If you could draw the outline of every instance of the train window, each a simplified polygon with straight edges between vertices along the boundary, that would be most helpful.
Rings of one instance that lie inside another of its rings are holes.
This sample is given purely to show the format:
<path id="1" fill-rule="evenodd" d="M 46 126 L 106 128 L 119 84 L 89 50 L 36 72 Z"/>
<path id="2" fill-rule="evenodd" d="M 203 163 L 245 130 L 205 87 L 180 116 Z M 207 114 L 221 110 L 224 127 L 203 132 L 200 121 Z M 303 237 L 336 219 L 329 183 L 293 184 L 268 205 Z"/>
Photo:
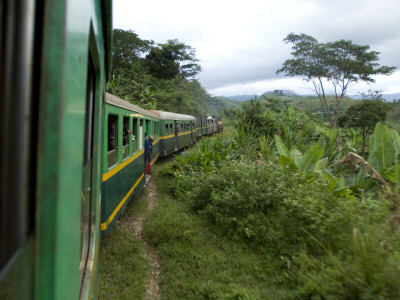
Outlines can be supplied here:
<path id="1" fill-rule="evenodd" d="M 169 125 L 167 124 L 165 124 L 165 135 L 168 136 L 169 134 Z"/>
<path id="2" fill-rule="evenodd" d="M 133 127 L 132 139 L 133 148 L 132 146 L 132 150 L 134 154 L 137 150 L 137 119 L 135 118 L 133 118 L 133 124 L 132 129 Z"/>
<path id="3" fill-rule="evenodd" d="M 151 125 L 151 121 L 149 120 L 145 120 L 145 136 L 150 136 L 152 131 Z"/>
<path id="4" fill-rule="evenodd" d="M 122 134 L 123 142 L 122 153 L 123 159 L 129 157 L 129 138 L 131 131 L 129 128 L 129 117 L 123 117 L 123 129 Z"/>
<path id="5" fill-rule="evenodd" d="M 169 129 L 170 134 L 173 134 L 172 124 L 173 123 L 169 124 L 170 131 Z"/>
<path id="6" fill-rule="evenodd" d="M 143 119 L 140 120 L 139 136 L 139 150 L 142 150 L 143 148 L 144 143 L 143 134 Z"/>
<path id="7" fill-rule="evenodd" d="M 124 117 L 123 120 L 123 146 L 129 144 L 129 135 L 131 131 L 129 127 L 129 117 Z"/>
<path id="8" fill-rule="evenodd" d="M 35 24 L 36 19 L 42 12 L 41 5 L 33 1 L 0 1 L 0 280 L 3 284 L 3 276 L 15 262 L 14 258 L 18 256 L 18 252 L 26 241 L 29 234 L 33 233 L 35 226 L 35 219 L 37 155 L 38 128 L 38 108 L 40 89 L 40 69 L 42 39 L 40 34 L 35 34 L 35 29 L 40 29 L 42 24 Z M 3 289 L 0 293 L 4 297 Z M 37 10 L 32 9 L 34 6 Z"/>
<path id="9" fill-rule="evenodd" d="M 118 153 L 117 149 L 118 145 L 118 116 L 114 115 L 109 115 L 108 118 L 108 166 L 109 168 L 117 164 L 118 162 Z"/>

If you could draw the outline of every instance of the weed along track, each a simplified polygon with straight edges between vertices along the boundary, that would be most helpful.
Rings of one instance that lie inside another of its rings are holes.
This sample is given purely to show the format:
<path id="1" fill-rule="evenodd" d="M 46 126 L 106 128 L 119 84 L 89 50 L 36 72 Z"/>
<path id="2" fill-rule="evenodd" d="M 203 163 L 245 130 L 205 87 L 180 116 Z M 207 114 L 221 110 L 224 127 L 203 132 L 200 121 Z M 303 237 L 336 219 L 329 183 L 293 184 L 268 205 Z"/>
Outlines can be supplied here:
<path id="1" fill-rule="evenodd" d="M 156 185 L 156 178 L 152 178 L 143 192 L 129 204 L 122 217 L 118 220 L 112 230 L 111 234 L 101 241 L 102 250 L 101 255 L 100 280 L 100 292 L 99 299 L 161 299 L 161 292 L 159 284 L 161 271 L 158 254 L 145 235 L 143 228 L 146 221 L 151 212 L 158 205 L 158 199 Z"/>
<path id="2" fill-rule="evenodd" d="M 133 224 L 134 229 L 134 233 L 137 238 L 142 244 L 149 264 L 150 270 L 150 280 L 147 286 L 146 299 L 161 299 L 161 291 L 159 287 L 160 263 L 159 265 L 158 255 L 153 247 L 146 238 L 143 233 L 143 224 L 145 220 L 146 216 L 157 204 L 157 194 L 155 185 L 154 180 L 150 180 L 147 186 L 147 195 L 148 205 L 145 213 L 143 217 L 136 218 Z"/>

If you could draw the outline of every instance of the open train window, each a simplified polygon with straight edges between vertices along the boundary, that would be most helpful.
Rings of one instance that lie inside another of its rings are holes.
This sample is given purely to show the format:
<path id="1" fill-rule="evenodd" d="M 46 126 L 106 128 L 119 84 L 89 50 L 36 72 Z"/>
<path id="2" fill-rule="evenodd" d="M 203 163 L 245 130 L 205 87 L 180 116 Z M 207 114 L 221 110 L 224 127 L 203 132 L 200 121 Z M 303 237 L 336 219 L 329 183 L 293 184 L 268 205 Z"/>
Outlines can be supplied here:
<path id="1" fill-rule="evenodd" d="M 142 150 L 144 145 L 143 132 L 143 119 L 140 119 L 139 134 L 139 150 Z"/>
<path id="2" fill-rule="evenodd" d="M 41 60 L 41 35 L 37 34 L 41 28 L 40 18 L 42 11 L 41 6 L 32 1 L 0 1 L 0 157 L 0 278 L 12 266 L 27 238 L 35 230 L 36 172 L 38 112 L 40 77 L 39 65 Z"/>
<path id="3" fill-rule="evenodd" d="M 135 118 L 133 118 L 133 122 L 132 129 L 133 127 L 132 136 L 132 145 L 133 145 L 132 149 L 133 153 L 137 152 L 137 119 Z"/>
<path id="4" fill-rule="evenodd" d="M 169 135 L 169 125 L 167 124 L 165 124 L 165 135 Z"/>
<path id="5" fill-rule="evenodd" d="M 129 138 L 131 130 L 129 128 L 129 117 L 123 117 L 123 129 L 122 134 L 123 144 L 122 153 L 123 159 L 129 157 Z"/>
<path id="6" fill-rule="evenodd" d="M 118 145 L 118 116 L 109 114 L 108 119 L 108 166 L 109 168 L 117 164 L 118 162 L 118 153 L 117 149 Z"/>

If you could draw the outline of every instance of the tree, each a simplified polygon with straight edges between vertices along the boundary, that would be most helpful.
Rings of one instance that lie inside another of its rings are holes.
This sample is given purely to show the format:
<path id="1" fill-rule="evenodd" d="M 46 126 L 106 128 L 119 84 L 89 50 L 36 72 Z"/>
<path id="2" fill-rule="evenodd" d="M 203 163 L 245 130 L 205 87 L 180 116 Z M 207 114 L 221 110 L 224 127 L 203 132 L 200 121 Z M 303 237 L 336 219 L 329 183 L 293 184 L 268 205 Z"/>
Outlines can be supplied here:
<path id="1" fill-rule="evenodd" d="M 273 137 L 277 133 L 278 129 L 278 122 L 275 115 L 268 109 L 268 105 L 265 101 L 261 101 L 257 96 L 241 104 L 241 108 L 236 110 L 235 111 L 237 122 L 237 126 L 243 128 L 247 132 L 252 132 L 260 136 Z"/>
<path id="2" fill-rule="evenodd" d="M 156 47 L 152 47 L 150 52 L 145 59 L 145 63 L 151 75 L 160 79 L 171 79 L 177 77 L 186 78 L 184 79 L 192 78 L 198 74 L 201 70 L 201 66 L 197 64 L 198 60 L 195 57 L 195 49 L 176 40 L 168 40 L 168 43 L 164 44 L 160 44 Z"/>
<path id="3" fill-rule="evenodd" d="M 350 41 L 342 40 L 326 43 L 320 43 L 314 38 L 305 34 L 298 34 L 290 33 L 284 40 L 284 42 L 293 44 L 292 58 L 285 61 L 281 69 L 277 70 L 277 74 L 282 73 L 289 77 L 299 76 L 304 77 L 304 80 L 312 83 L 314 91 L 320 99 L 323 109 L 327 116 L 332 127 L 338 127 L 339 109 L 342 101 L 348 89 L 353 86 L 362 81 L 367 82 L 375 82 L 372 76 L 379 74 L 388 75 L 393 73 L 396 67 L 381 66 L 377 63 L 380 53 L 375 51 L 369 51 L 369 45 L 365 46 L 354 44 Z M 326 84 L 332 86 L 334 95 L 335 102 L 332 113 L 327 100 Z"/>
<path id="4" fill-rule="evenodd" d="M 141 59 L 145 54 L 149 52 L 154 43 L 153 41 L 144 40 L 140 39 L 138 35 L 131 30 L 127 31 L 119 29 L 113 29 L 113 48 L 112 52 L 113 60 L 113 67 L 115 71 L 121 68 L 131 68 L 132 64 L 139 63 Z"/>
<path id="5" fill-rule="evenodd" d="M 366 138 L 371 134 L 372 134 L 377 123 L 385 121 L 387 117 L 387 112 L 392 109 L 391 105 L 380 100 L 379 94 L 376 99 L 366 99 L 362 100 L 358 103 L 349 107 L 342 116 L 338 119 L 340 127 L 345 127 L 356 128 L 360 130 L 362 137 L 363 142 L 362 149 L 362 153 L 365 157 Z M 371 94 L 367 96 L 365 95 L 363 96 L 367 98 L 371 98 Z"/>

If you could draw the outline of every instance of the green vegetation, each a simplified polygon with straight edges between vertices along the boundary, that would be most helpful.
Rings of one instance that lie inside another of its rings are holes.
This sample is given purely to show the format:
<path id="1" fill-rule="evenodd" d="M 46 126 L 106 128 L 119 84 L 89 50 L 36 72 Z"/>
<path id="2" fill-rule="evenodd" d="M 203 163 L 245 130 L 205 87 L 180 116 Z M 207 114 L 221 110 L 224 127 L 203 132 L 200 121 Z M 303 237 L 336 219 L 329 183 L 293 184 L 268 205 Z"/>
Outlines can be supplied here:
<path id="1" fill-rule="evenodd" d="M 142 195 L 130 204 L 126 210 L 123 217 L 123 223 L 119 220 L 105 239 L 101 241 L 100 264 L 100 292 L 99 299 L 144 299 L 147 285 L 150 275 L 148 264 L 143 247 L 134 235 L 133 220 L 138 217 L 143 215 L 147 206 L 146 197 L 146 193 L 142 193 Z"/>
<path id="2" fill-rule="evenodd" d="M 355 129 L 334 131 L 291 108 L 270 110 L 266 108 L 266 103 L 259 99 L 253 99 L 241 109 L 237 123 L 241 125 L 228 136 L 220 136 L 201 141 L 195 149 L 183 153 L 165 173 L 175 199 L 173 203 L 186 211 L 188 223 L 194 218 L 199 220 L 206 231 L 219 236 L 219 242 L 228 244 L 230 248 L 224 247 L 227 256 L 241 248 L 244 256 L 251 256 L 250 268 L 262 262 L 269 262 L 268 271 L 262 275 L 265 281 L 261 294 L 250 285 L 241 287 L 242 294 L 234 296 L 245 299 L 262 299 L 265 292 L 269 299 L 291 299 L 302 298 L 325 299 L 396 299 L 400 293 L 400 237 L 398 208 L 399 204 L 398 187 L 400 180 L 400 139 L 397 132 L 378 122 L 370 139 L 368 162 L 356 154 L 362 147 L 362 139 Z M 170 248 L 176 237 L 168 236 L 160 243 L 167 233 L 163 231 L 151 237 L 161 248 L 168 247 L 166 261 L 174 260 L 175 268 L 183 270 Z M 187 247 L 184 252 L 201 246 L 196 243 L 197 230 L 191 231 L 192 225 L 188 225 L 179 232 L 188 232 L 189 240 L 181 241 L 180 247 Z M 257 126 L 258 121 L 275 120 L 275 137 L 271 137 L 270 129 Z M 257 108 L 248 128 L 243 128 L 244 120 L 249 120 L 247 114 L 252 106 Z M 194 288 L 187 298 L 207 299 L 198 294 L 200 288 Z M 257 282 L 257 274 L 250 273 L 250 282 Z M 231 291 L 236 291 L 228 282 L 223 287 Z M 229 295 L 214 298 L 231 299 Z M 193 257 L 196 262 L 204 257 Z M 154 235 L 155 228 L 148 233 Z M 155 219 L 162 219 L 161 213 Z M 174 224 L 170 229 L 178 227 Z"/>
<path id="3" fill-rule="evenodd" d="M 363 146 L 362 153 L 365 154 L 366 139 L 373 131 L 377 122 L 381 122 L 386 120 L 387 116 L 387 112 L 391 110 L 391 105 L 387 103 L 377 100 L 365 100 L 360 102 L 349 107 L 343 115 L 339 117 L 339 125 L 342 127 L 356 128 L 359 129 L 363 140 Z"/>
<path id="4" fill-rule="evenodd" d="M 146 109 L 157 109 L 186 114 L 197 115 L 213 115 L 224 116 L 225 110 L 237 106 L 237 102 L 210 96 L 195 77 L 202 70 L 196 59 L 195 49 L 176 40 L 170 40 L 164 44 L 156 44 L 152 41 L 142 40 L 135 32 L 118 29 L 113 30 L 113 67 L 112 76 L 107 85 L 107 91 L 127 101 Z"/>

